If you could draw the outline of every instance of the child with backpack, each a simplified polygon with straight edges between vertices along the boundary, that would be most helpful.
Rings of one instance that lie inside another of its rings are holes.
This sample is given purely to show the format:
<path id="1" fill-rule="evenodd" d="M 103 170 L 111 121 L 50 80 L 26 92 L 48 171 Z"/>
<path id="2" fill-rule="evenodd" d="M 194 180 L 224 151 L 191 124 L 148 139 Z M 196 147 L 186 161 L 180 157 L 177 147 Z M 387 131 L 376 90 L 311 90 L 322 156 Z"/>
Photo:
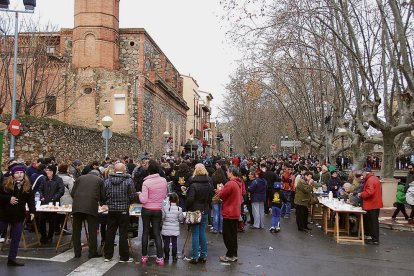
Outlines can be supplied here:
<path id="1" fill-rule="evenodd" d="M 273 233 L 276 233 L 280 231 L 280 221 L 282 204 L 287 202 L 287 200 L 285 196 L 281 191 L 282 185 L 280 182 L 275 182 L 273 186 L 273 192 L 271 205 L 272 207 L 272 223 L 271 228 L 268 230 Z"/>
<path id="2" fill-rule="evenodd" d="M 177 193 L 173 192 L 168 195 L 169 203 L 163 206 L 162 211 L 162 220 L 163 222 L 161 234 L 163 238 L 164 244 L 164 261 L 167 262 L 169 261 L 170 249 L 170 242 L 172 245 L 172 249 L 171 247 L 173 263 L 177 262 L 177 238 L 180 233 L 180 221 L 183 221 L 183 215 L 182 208 L 178 206 L 179 198 Z"/>

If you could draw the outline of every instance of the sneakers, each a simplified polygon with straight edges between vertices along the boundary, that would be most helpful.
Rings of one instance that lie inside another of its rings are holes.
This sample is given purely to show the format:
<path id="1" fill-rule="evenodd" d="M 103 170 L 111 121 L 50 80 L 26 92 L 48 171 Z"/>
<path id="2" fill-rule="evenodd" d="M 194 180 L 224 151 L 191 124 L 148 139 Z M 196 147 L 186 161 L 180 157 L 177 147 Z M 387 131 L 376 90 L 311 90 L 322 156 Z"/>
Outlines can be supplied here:
<path id="1" fill-rule="evenodd" d="M 276 231 L 275 230 L 275 227 L 271 226 L 273 227 L 270 227 L 269 231 L 272 232 Z"/>
<path id="2" fill-rule="evenodd" d="M 239 259 L 236 257 L 232 257 L 222 256 L 219 258 L 221 262 L 235 262 Z"/>
<path id="3" fill-rule="evenodd" d="M 0 243 L 4 243 L 5 239 L 6 238 L 0 238 Z"/>
<path id="4" fill-rule="evenodd" d="M 379 241 L 370 240 L 365 242 L 368 244 L 373 245 L 379 245 Z"/>
<path id="5" fill-rule="evenodd" d="M 277 233 L 280 231 L 280 227 L 276 227 L 274 231 Z"/>
<path id="6" fill-rule="evenodd" d="M 162 258 L 157 258 L 156 261 L 157 264 L 161 266 L 165 265 L 164 264 L 164 259 Z"/>
<path id="7" fill-rule="evenodd" d="M 105 257 L 104 262 L 108 262 L 112 261 L 112 258 L 106 258 Z"/>
<path id="8" fill-rule="evenodd" d="M 133 258 L 129 258 L 128 260 L 119 260 L 119 263 L 132 263 L 134 261 Z"/>
<path id="9" fill-rule="evenodd" d="M 146 264 L 148 260 L 148 256 L 142 256 L 141 258 L 141 262 L 142 264 Z"/>

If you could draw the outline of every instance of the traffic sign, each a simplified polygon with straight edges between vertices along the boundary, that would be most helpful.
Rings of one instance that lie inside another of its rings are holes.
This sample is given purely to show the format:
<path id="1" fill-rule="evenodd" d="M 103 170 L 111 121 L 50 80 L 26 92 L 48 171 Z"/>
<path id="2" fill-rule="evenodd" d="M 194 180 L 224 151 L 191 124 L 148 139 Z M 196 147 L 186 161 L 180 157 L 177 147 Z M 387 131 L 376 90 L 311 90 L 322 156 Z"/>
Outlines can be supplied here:
<path id="1" fill-rule="evenodd" d="M 12 119 L 10 122 L 9 126 L 9 130 L 12 135 L 15 136 L 19 135 L 20 133 L 20 128 L 21 124 L 18 119 Z"/>
<path id="2" fill-rule="evenodd" d="M 301 141 L 295 141 L 291 140 L 293 141 L 281 141 L 281 147 L 300 147 L 301 145 Z"/>
<path id="3" fill-rule="evenodd" d="M 110 128 L 105 128 L 102 132 L 102 137 L 105 139 L 110 139 L 112 136 L 112 132 Z"/>

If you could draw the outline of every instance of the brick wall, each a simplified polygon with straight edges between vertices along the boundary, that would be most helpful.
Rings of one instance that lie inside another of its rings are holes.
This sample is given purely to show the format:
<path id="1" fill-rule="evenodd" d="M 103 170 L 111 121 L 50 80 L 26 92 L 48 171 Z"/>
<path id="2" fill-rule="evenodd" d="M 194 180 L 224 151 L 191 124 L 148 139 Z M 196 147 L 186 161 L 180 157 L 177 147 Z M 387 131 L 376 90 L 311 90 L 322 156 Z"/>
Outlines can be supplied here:
<path id="1" fill-rule="evenodd" d="M 15 155 L 16 158 L 22 158 L 25 160 L 32 160 L 41 157 L 55 156 L 58 161 L 72 161 L 75 159 L 79 159 L 86 163 L 96 160 L 100 161 L 104 159 L 105 151 L 105 141 L 102 137 L 101 131 L 87 128 L 68 125 L 56 120 L 51 119 L 23 116 L 18 118 L 22 123 L 22 133 L 16 138 Z M 122 157 L 126 155 L 130 157 L 137 158 L 142 152 L 139 140 L 128 135 L 113 133 L 113 137 L 109 141 L 109 156 L 112 158 Z M 3 148 L 2 168 L 4 169 L 9 158 L 9 136 L 7 132 L 4 135 Z M 0 116 L 0 121 L 5 122 L 9 122 L 9 118 Z"/>

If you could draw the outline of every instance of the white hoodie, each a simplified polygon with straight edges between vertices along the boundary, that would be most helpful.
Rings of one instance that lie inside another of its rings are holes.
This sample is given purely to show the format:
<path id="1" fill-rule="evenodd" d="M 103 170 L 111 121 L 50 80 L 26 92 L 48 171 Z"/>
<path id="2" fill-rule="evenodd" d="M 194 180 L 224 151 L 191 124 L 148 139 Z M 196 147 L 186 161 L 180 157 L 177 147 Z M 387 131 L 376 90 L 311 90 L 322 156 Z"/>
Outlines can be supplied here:
<path id="1" fill-rule="evenodd" d="M 409 187 L 406 194 L 406 202 L 410 205 L 414 205 L 414 181 L 409 184 Z"/>

